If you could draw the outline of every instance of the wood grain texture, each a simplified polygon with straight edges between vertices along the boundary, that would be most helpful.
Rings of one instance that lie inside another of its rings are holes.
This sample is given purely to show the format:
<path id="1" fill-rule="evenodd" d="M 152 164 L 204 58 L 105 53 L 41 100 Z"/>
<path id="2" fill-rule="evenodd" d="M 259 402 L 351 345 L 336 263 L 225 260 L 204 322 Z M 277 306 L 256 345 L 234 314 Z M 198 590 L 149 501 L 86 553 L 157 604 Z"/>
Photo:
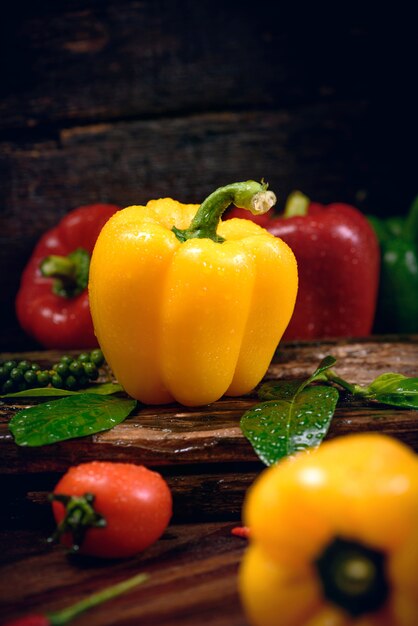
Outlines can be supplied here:
<path id="1" fill-rule="evenodd" d="M 257 401 L 254 394 L 244 398 L 223 399 L 211 406 L 195 409 L 172 405 L 165 407 L 143 407 L 131 418 L 107 433 L 32 450 L 18 448 L 7 434 L 7 420 L 23 403 L 1 404 L 0 481 L 3 503 L 0 513 L 0 619 L 12 618 L 28 611 L 54 610 L 81 599 L 86 594 L 141 571 L 147 571 L 151 577 L 146 585 L 80 618 L 79 626 L 138 626 L 195 626 L 202 623 L 214 626 L 248 626 L 237 594 L 237 573 L 246 542 L 231 535 L 232 527 L 239 524 L 245 493 L 263 468 L 239 430 L 239 418 L 243 411 Z M 45 541 L 54 528 L 47 496 L 67 466 L 92 458 L 145 462 L 161 472 L 172 490 L 174 503 L 173 521 L 160 541 L 136 558 L 115 562 L 70 558 L 58 547 L 49 547 Z M 266 380 L 289 379 L 309 376 L 325 355 L 332 354 L 337 358 L 336 371 L 351 381 L 366 383 L 379 374 L 392 370 L 416 377 L 418 365 L 418 336 L 396 336 L 352 340 L 282 344 L 266 375 Z M 390 434 L 418 449 L 417 412 L 361 403 L 343 393 L 328 436 L 371 430 Z M 36 352 L 19 356 L 31 356 L 45 364 L 57 359 L 59 352 Z M 14 356 L 7 352 L 0 359 Z"/>
<path id="2" fill-rule="evenodd" d="M 45 531 L 20 532 L 12 531 L 3 534 L 0 539 L 0 552 L 3 561 L 0 565 L 0 619 L 11 618 L 28 612 L 53 611 L 79 600 L 91 593 L 142 571 L 150 575 L 149 581 L 131 592 L 93 610 L 78 619 L 77 624 L 85 626 L 136 626 L 143 624 L 149 626 L 194 626 L 201 623 L 215 626 L 245 626 L 246 622 L 238 599 L 236 574 L 246 542 L 231 535 L 232 523 L 213 523 L 170 527 L 159 541 L 141 555 L 132 559 L 113 563 L 90 559 L 69 559 L 60 547 L 50 548 L 45 544 Z"/>
<path id="3" fill-rule="evenodd" d="M 352 94 L 358 97 L 366 96 L 386 78 L 383 62 L 389 54 L 382 28 L 386 18 L 364 7 L 359 14 L 347 12 L 334 21 L 332 12 L 320 15 L 306 6 L 303 20 L 296 21 L 298 9 L 261 0 L 255 12 L 253 4 L 235 0 L 204 2 L 159 0 L 121 0 L 106 2 L 91 0 L 55 3 L 41 1 L 36 4 L 18 0 L 5 8 L 2 23 L 2 51 L 8 52 L 3 68 L 0 111 L 2 128 L 36 128 L 41 124 L 53 129 L 56 122 L 92 121 L 149 116 L 184 111 L 259 106 L 281 106 L 323 98 L 331 100 Z M 399 56 L 414 43 L 408 42 L 404 30 L 401 48 L 390 50 L 391 54 Z M 397 68 L 398 81 L 407 70 L 406 66 Z M 373 45 L 382 57 L 373 56 Z"/>
<path id="4" fill-rule="evenodd" d="M 15 445 L 7 426 L 9 418 L 19 409 L 30 404 L 30 399 L 9 402 L 0 407 L 0 441 L 2 448 L 0 471 L 6 473 L 18 473 L 52 471 L 64 471 L 69 464 L 100 458 L 110 458 L 121 461 L 139 462 L 153 466 L 255 462 L 257 458 L 251 446 L 241 433 L 238 421 L 245 411 L 257 403 L 256 394 L 239 398 L 224 398 L 206 407 L 190 408 L 175 404 L 158 407 L 139 405 L 130 417 L 115 428 L 92 436 L 37 448 L 23 448 Z M 309 376 L 325 355 L 331 354 L 337 358 L 336 371 L 349 381 L 365 385 L 380 374 L 392 371 L 416 377 L 418 365 L 418 338 L 406 337 L 391 340 L 387 339 L 320 343 L 284 344 L 278 351 L 264 379 L 269 380 L 300 378 Z M 397 436 L 418 450 L 417 412 L 369 403 L 360 403 L 342 393 L 328 436 L 333 437 L 355 431 L 374 430 Z M 35 353 L 36 358 L 43 355 Z"/>

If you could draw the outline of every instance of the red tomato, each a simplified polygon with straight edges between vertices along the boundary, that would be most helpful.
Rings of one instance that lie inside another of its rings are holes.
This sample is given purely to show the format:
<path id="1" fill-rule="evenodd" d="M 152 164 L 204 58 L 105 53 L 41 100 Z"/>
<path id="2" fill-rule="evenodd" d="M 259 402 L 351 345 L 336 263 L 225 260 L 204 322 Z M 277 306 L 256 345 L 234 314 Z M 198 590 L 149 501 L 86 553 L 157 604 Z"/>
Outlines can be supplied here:
<path id="1" fill-rule="evenodd" d="M 136 464 L 94 461 L 70 468 L 57 484 L 53 495 L 82 496 L 89 492 L 94 495 L 93 509 L 106 520 L 106 527 L 88 527 L 80 546 L 79 553 L 107 558 L 120 558 L 134 555 L 148 547 L 160 537 L 166 528 L 172 515 L 172 496 L 167 484 L 160 474 Z M 64 504 L 54 500 L 52 504 L 55 519 L 58 525 L 64 519 L 66 511 Z M 73 537 L 67 531 L 60 539 L 63 544 L 69 546 L 73 545 Z"/>

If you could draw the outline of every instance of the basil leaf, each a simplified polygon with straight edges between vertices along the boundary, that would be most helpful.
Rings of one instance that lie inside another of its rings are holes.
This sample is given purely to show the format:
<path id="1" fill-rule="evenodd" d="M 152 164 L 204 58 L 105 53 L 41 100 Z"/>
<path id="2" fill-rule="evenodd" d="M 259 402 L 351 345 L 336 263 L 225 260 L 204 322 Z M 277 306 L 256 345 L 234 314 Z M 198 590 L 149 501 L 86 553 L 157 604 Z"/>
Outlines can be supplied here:
<path id="1" fill-rule="evenodd" d="M 311 376 L 307 380 L 299 379 L 288 381 L 285 380 L 268 382 L 261 385 L 258 391 L 258 396 L 260 400 L 272 400 L 276 399 L 281 400 L 285 400 L 296 395 L 297 393 L 301 391 L 309 384 L 317 380 L 327 380 L 326 376 L 322 374 L 336 363 L 336 360 L 333 356 L 329 355 L 322 360 L 317 368 Z"/>
<path id="2" fill-rule="evenodd" d="M 414 378 L 395 373 L 387 373 L 377 377 L 371 384 L 366 387 L 361 388 L 361 394 L 363 398 L 378 401 L 378 402 L 394 406 L 418 409 L 418 378 Z"/>
<path id="3" fill-rule="evenodd" d="M 90 393 L 102 395 L 109 395 L 123 391 L 123 387 L 117 383 L 106 383 L 96 384 L 78 391 L 74 391 L 51 387 L 34 388 L 21 391 L 8 393 L 9 394 L 0 395 L 0 398 L 51 397 L 55 397 L 75 395 L 79 395 L 83 393 Z"/>
<path id="4" fill-rule="evenodd" d="M 327 387 L 317 385 L 297 391 L 292 398 L 289 394 L 286 399 L 264 402 L 247 411 L 242 417 L 240 423 L 243 434 L 249 440 L 260 459 L 267 465 L 271 465 L 283 458 L 304 449 L 318 446 L 328 431 L 339 396 L 338 390 L 333 387 Z"/>
<path id="5" fill-rule="evenodd" d="M 124 398 L 107 397 L 89 393 L 84 393 L 40 404 L 20 411 L 14 415 L 9 424 L 9 428 L 13 435 L 16 443 L 21 446 L 28 446 L 32 447 L 50 444 L 69 439 L 86 436 L 109 429 L 122 422 L 131 412 L 137 404 L 136 400 Z"/>

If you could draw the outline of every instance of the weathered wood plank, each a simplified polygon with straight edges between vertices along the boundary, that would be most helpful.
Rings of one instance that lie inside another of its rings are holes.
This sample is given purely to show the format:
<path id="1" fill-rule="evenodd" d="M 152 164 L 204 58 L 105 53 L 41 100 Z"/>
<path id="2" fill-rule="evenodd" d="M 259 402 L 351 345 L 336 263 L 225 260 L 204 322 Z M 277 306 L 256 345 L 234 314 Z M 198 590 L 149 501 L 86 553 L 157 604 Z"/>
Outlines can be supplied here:
<path id="1" fill-rule="evenodd" d="M 111 2 L 39 2 L 22 10 L 22 0 L 6 8 L 0 41 L 6 54 L 0 93 L 0 127 L 33 129 L 40 125 L 53 132 L 56 124 L 65 121 L 97 121 L 168 114 L 175 112 L 280 106 L 322 98 L 326 100 L 350 96 L 367 97 L 374 84 L 369 80 L 370 47 L 379 44 L 382 36 L 375 24 L 376 18 L 364 8 L 360 15 L 348 14 L 333 27 L 324 15 L 313 22 L 308 18 L 296 21 L 289 7 L 261 0 L 256 11 L 251 3 L 231 1 L 225 2 L 159 1 L 115 0 Z"/>
<path id="2" fill-rule="evenodd" d="M 30 240 L 39 235 L 75 206 L 97 201 L 112 202 L 121 206 L 143 203 L 150 199 L 168 195 L 185 202 L 199 202 L 217 186 L 236 180 L 268 178 L 271 187 L 278 191 L 278 208 L 283 208 L 287 193 L 303 182 L 307 193 L 324 195 L 325 190 L 329 201 L 335 199 L 341 180 L 346 177 L 349 155 L 338 151 L 338 146 L 351 125 L 359 121 L 364 113 L 366 104 L 351 102 L 337 104 L 329 116 L 320 104 L 290 111 L 259 111 L 236 113 L 207 113 L 169 119 L 111 123 L 63 130 L 58 140 L 30 142 L 26 145 L 8 141 L 0 144 L 0 163 L 7 174 L 0 179 L 0 195 L 4 221 L 1 235 L 6 243 L 8 237 Z M 353 198 L 358 189 L 359 179 L 356 175 L 352 184 L 346 182 L 345 199 Z M 323 151 L 324 141 L 337 153 L 331 168 Z M 365 162 L 359 143 L 355 156 L 359 174 Z M 308 148 L 303 153 L 296 147 L 302 134 Z"/>
<path id="3" fill-rule="evenodd" d="M 31 404 L 31 400 L 8 403 L 0 407 L 0 441 L 2 448 L 0 459 L 0 470 L 5 473 L 64 471 L 69 464 L 100 458 L 137 462 L 155 466 L 228 463 L 245 463 L 257 461 L 254 451 L 240 430 L 239 421 L 243 413 L 257 402 L 256 395 L 233 399 L 224 398 L 206 407 L 186 408 L 176 404 L 158 407 L 140 405 L 126 421 L 111 430 L 88 437 L 37 448 L 23 448 L 15 445 L 7 426 L 8 420 L 20 407 Z M 397 341 L 386 340 L 344 341 L 326 343 L 286 344 L 279 350 L 264 380 L 289 379 L 308 376 L 327 353 L 337 357 L 336 371 L 349 380 L 362 384 L 369 382 L 377 375 L 390 371 L 416 376 L 418 364 L 418 337 L 405 337 Z M 418 450 L 417 412 L 356 401 L 342 394 L 342 401 L 337 408 L 328 436 L 333 437 L 357 431 L 373 430 L 396 436 Z"/>
<path id="4" fill-rule="evenodd" d="M 199 622 L 215 626 L 246 626 L 237 593 L 236 574 L 246 542 L 231 535 L 232 523 L 214 523 L 170 527 L 159 541 L 141 555 L 131 559 L 113 563 L 90 559 L 68 559 L 60 547 L 51 548 L 46 545 L 44 531 L 23 532 L 9 531 L 0 537 L 0 554 L 7 559 L 0 568 L 2 583 L 0 591 L 0 618 L 7 619 L 29 612 L 55 611 L 79 600 L 91 593 L 142 571 L 149 573 L 150 580 L 141 587 L 78 618 L 79 626 L 136 626 L 140 623 L 161 626 L 196 626 Z"/>
<path id="5" fill-rule="evenodd" d="M 173 467 L 155 467 L 164 477 L 173 495 L 173 522 L 178 523 L 190 523 L 207 521 L 240 520 L 244 494 L 265 466 L 260 462 L 247 464 L 235 463 L 207 466 L 200 464 L 186 468 L 182 466 L 177 473 Z M 49 528 L 52 522 L 51 506 L 48 500 L 48 494 L 52 492 L 62 473 L 47 473 L 37 474 L 29 473 L 25 475 L 16 476 L 9 474 L 0 475 L 0 484 L 3 505 L 0 514 L 0 530 L 22 530 Z"/>
<path id="6" fill-rule="evenodd" d="M 245 492 L 262 468 L 239 432 L 238 421 L 241 412 L 256 401 L 253 394 L 245 398 L 225 399 L 202 409 L 185 408 L 175 405 L 164 407 L 142 407 L 136 416 L 112 430 L 97 436 L 33 450 L 20 450 L 10 441 L 0 440 L 2 462 L 0 484 L 5 503 L 0 516 L 0 575 L 3 581 L 0 592 L 0 612 L 5 619 L 28 611 L 53 610 L 79 599 L 85 594 L 139 571 L 148 571 L 151 576 L 149 583 L 141 589 L 79 619 L 80 625 L 103 626 L 114 624 L 129 626 L 140 623 L 170 626 L 192 626 L 203 621 L 214 626 L 246 626 L 237 594 L 236 577 L 245 542 L 231 535 L 232 526 L 239 523 Z M 45 540 L 54 525 L 46 496 L 67 464 L 98 458 L 153 461 L 170 486 L 174 500 L 174 522 L 159 541 L 142 555 L 115 563 L 67 558 L 60 547 L 48 547 Z M 333 353 L 338 359 L 335 369 L 349 380 L 366 383 L 374 376 L 390 370 L 416 376 L 418 363 L 418 336 L 401 336 L 330 342 L 283 344 L 275 358 L 265 379 L 292 378 L 309 375 L 324 355 Z M 418 448 L 417 412 L 355 402 L 344 394 L 328 437 L 344 433 L 371 430 L 388 433 Z M 50 362 L 60 353 L 54 352 L 19 355 Z M 19 404 L 1 406 L 3 427 Z M 12 449 L 20 456 L 18 466 L 9 454 Z M 143 457 L 137 456 L 136 439 L 141 442 Z M 185 526 L 178 525 L 179 520 L 188 521 Z M 1 358 L 13 356 L 5 353 Z"/>
<path id="7" fill-rule="evenodd" d="M 243 436 L 238 424 L 245 407 L 252 406 L 247 404 L 230 415 L 231 425 L 226 428 L 214 429 L 209 426 L 207 430 L 169 433 L 163 415 L 156 416 L 155 426 L 151 429 L 142 428 L 140 415 L 134 415 L 129 422 L 115 427 L 112 431 L 77 440 L 76 446 L 73 442 L 65 442 L 39 448 L 20 448 L 15 445 L 5 423 L 0 426 L 0 441 L 2 448 L 0 471 L 6 473 L 64 471 L 69 465 L 97 459 L 110 459 L 122 462 L 132 462 L 157 466 L 205 463 L 212 464 L 233 462 L 238 464 L 255 461 L 256 457 L 251 446 Z M 337 409 L 328 436 L 329 438 L 356 432 L 374 431 L 381 432 L 397 437 L 418 451 L 418 442 L 417 417 L 414 411 L 394 409 L 379 410 L 372 407 L 361 410 Z"/>

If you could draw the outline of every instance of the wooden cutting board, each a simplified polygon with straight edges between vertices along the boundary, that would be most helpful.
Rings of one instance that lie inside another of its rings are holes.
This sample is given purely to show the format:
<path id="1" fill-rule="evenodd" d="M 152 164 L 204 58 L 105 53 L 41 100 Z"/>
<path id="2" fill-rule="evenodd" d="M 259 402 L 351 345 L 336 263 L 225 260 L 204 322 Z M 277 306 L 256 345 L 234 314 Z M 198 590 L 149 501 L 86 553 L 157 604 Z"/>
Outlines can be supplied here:
<path id="1" fill-rule="evenodd" d="M 30 399 L 4 402 L 0 407 L 0 478 L 14 481 L 14 488 L 17 493 L 21 483 L 30 491 L 31 480 L 38 485 L 32 490 L 35 502 L 39 499 L 40 476 L 49 477 L 44 483 L 47 490 L 59 474 L 72 465 L 95 459 L 136 462 L 157 468 L 167 479 L 176 496 L 177 509 L 175 513 L 179 520 L 202 519 L 218 519 L 239 516 L 243 495 L 263 466 L 240 431 L 239 420 L 243 413 L 257 402 L 256 393 L 247 396 L 236 398 L 223 398 L 214 404 L 197 408 L 188 408 L 175 404 L 159 407 L 140 405 L 126 421 L 110 430 L 99 434 L 39 448 L 21 448 L 16 445 L 8 429 L 8 421 L 17 410 L 30 405 Z M 264 380 L 290 379 L 309 376 L 324 356 L 331 354 L 338 360 L 334 370 L 348 381 L 366 384 L 380 374 L 391 371 L 418 377 L 418 336 L 395 336 L 353 340 L 283 344 L 278 349 Z M 414 411 L 361 402 L 341 393 L 340 400 L 327 438 L 354 432 L 377 431 L 395 436 L 418 450 L 418 413 Z M 56 360 L 61 354 L 56 352 L 41 352 L 26 354 L 0 354 L 0 360 L 11 358 L 32 358 L 47 364 Z"/>

